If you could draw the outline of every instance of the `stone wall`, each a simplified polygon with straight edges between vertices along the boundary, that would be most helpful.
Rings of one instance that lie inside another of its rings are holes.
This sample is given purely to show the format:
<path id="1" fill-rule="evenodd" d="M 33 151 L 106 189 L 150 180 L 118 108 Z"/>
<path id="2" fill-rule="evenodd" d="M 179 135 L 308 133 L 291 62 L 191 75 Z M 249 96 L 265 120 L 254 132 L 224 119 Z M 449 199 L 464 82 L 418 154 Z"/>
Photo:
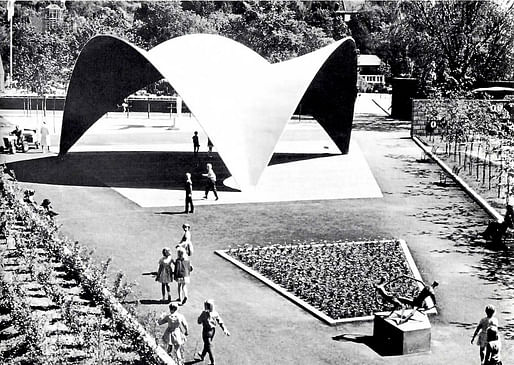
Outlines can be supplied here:
<path id="1" fill-rule="evenodd" d="M 412 104 L 412 113 L 411 136 L 427 136 L 427 124 L 433 121 L 437 125 L 437 121 L 452 114 L 451 112 L 457 108 L 462 109 L 476 109 L 485 112 L 499 114 L 500 118 L 513 120 L 514 116 L 514 111 L 508 112 L 509 106 L 514 106 L 514 100 L 490 100 L 468 99 L 413 99 Z M 436 135 L 441 133 L 436 126 L 432 134 Z M 432 113 L 433 110 L 437 110 L 437 114 Z"/>

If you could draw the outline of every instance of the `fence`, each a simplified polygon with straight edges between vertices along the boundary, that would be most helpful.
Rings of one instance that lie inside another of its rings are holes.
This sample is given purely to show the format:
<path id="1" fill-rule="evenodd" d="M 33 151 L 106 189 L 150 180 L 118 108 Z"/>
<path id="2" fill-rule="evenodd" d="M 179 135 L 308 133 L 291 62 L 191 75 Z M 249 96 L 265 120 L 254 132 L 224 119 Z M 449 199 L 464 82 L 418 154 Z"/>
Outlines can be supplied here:
<path id="1" fill-rule="evenodd" d="M 514 114 L 512 110 L 513 100 L 490 100 L 468 99 L 414 99 L 412 102 L 412 113 L 411 136 L 419 136 L 437 135 L 441 134 L 438 123 L 444 117 L 451 114 L 450 111 L 456 108 L 465 109 L 468 104 L 473 104 L 473 107 L 481 109 L 486 113 L 493 113 L 501 119 L 508 120 L 513 120 Z M 437 109 L 439 115 L 433 115 L 431 111 Z"/>
<path id="2" fill-rule="evenodd" d="M 43 96 L 31 95 L 21 95 L 19 96 L 4 96 L 0 97 L 0 109 L 8 109 L 23 110 L 25 115 L 31 115 L 33 111 L 42 111 L 45 116 L 48 111 L 60 111 L 64 110 L 65 100 L 65 96 L 47 95 Z M 177 113 L 177 97 L 130 97 L 127 99 L 129 112 L 164 113 Z M 124 111 L 120 101 L 120 104 L 113 107 L 109 112 Z M 186 104 L 182 103 L 182 112 L 186 114 L 190 112 Z"/>

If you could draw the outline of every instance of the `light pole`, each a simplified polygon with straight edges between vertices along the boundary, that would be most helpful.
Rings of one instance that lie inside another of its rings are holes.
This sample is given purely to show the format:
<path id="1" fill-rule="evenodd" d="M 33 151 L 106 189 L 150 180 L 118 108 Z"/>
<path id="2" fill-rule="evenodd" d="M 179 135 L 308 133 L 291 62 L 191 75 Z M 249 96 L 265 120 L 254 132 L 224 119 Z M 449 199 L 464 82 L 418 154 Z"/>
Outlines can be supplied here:
<path id="1" fill-rule="evenodd" d="M 9 70 L 10 76 L 10 83 L 9 87 L 13 88 L 12 87 L 11 85 L 13 82 L 13 44 L 12 46 L 13 40 L 13 29 L 12 31 L 13 24 L 14 8 L 14 4 L 15 0 L 8 0 L 7 3 L 7 14 L 10 25 L 10 66 Z"/>

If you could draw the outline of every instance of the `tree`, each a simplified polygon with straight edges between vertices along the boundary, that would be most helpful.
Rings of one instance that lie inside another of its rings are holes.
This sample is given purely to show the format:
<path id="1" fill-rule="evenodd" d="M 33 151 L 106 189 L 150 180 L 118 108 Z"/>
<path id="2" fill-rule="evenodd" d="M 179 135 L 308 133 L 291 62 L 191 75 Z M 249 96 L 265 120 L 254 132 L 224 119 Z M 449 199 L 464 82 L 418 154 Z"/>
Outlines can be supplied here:
<path id="1" fill-rule="evenodd" d="M 66 75 L 62 75 L 63 66 L 70 64 L 72 60 L 68 45 L 60 34 L 46 32 L 42 34 L 29 24 L 18 23 L 13 25 L 13 47 L 15 52 L 15 56 L 13 62 L 14 73 L 13 78 L 18 81 L 18 86 L 41 94 L 49 91 L 49 87 L 59 84 Z"/>
<path id="2" fill-rule="evenodd" d="M 134 36 L 135 41 L 142 47 L 147 48 L 151 48 L 163 42 L 176 37 L 192 33 L 216 33 L 216 29 L 208 20 L 196 14 L 192 11 L 187 11 L 183 10 L 179 2 L 143 2 L 135 12 L 134 17 L 134 23 L 131 31 Z"/>
<path id="3" fill-rule="evenodd" d="M 412 75 L 424 82 L 429 72 L 434 72 L 436 80 L 439 84 L 453 83 L 456 89 L 471 88 L 476 81 L 491 79 L 501 79 L 512 76 L 513 68 L 512 60 L 514 49 L 514 15 L 502 8 L 495 2 L 450 0 L 432 3 L 427 1 L 403 1 L 400 8 L 402 16 L 392 27 L 391 35 L 404 47 L 413 64 Z"/>
<path id="4" fill-rule="evenodd" d="M 246 4 L 246 9 L 243 14 L 232 19 L 227 28 L 222 30 L 223 34 L 251 48 L 271 62 L 277 62 L 299 56 L 320 48 L 334 41 L 320 28 L 310 25 L 305 21 L 299 18 L 299 14 L 290 8 L 290 4 L 286 2 L 252 2 Z"/>

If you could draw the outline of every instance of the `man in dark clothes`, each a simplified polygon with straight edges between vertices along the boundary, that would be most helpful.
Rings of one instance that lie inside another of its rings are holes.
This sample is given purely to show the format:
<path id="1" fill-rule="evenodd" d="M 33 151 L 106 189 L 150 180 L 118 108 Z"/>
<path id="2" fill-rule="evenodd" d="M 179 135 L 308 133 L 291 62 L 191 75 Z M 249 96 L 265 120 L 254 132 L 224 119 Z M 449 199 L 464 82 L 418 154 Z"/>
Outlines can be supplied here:
<path id="1" fill-rule="evenodd" d="M 193 137 L 192 137 L 194 149 L 194 157 L 197 157 L 197 155 L 199 151 L 200 146 L 199 141 L 198 133 L 199 132 L 195 131 Z"/>
<path id="2" fill-rule="evenodd" d="M 20 146 L 23 144 L 22 134 L 22 130 L 20 129 L 18 125 L 16 125 L 15 130 L 12 131 L 11 134 L 12 135 L 16 136 L 17 139 L 16 142 L 17 145 Z"/>
<path id="3" fill-rule="evenodd" d="M 185 203 L 185 213 L 194 213 L 194 207 L 192 197 L 192 186 L 191 175 L 190 173 L 186 173 L 185 192 L 186 192 Z"/>

